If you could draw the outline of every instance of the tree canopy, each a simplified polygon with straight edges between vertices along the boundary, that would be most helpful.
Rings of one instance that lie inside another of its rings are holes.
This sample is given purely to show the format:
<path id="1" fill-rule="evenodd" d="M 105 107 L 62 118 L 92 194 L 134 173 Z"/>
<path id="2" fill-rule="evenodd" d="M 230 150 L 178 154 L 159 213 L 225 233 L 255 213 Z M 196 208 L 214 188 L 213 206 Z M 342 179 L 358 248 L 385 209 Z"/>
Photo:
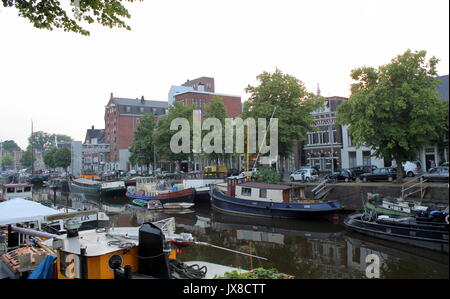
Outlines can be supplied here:
<path id="1" fill-rule="evenodd" d="M 154 131 L 156 127 L 157 123 L 156 117 L 152 114 L 147 114 L 141 118 L 139 124 L 134 132 L 132 144 L 130 148 L 130 162 L 134 165 L 149 165 L 153 160 L 154 155 L 155 145 L 153 138 Z"/>
<path id="2" fill-rule="evenodd" d="M 42 152 L 48 151 L 53 147 L 55 146 L 55 135 L 58 142 L 69 142 L 73 140 L 70 136 L 62 134 L 51 134 L 41 131 L 36 131 L 38 132 L 33 132 L 33 133 L 28 139 L 29 145 L 32 145 L 34 149 L 39 151 Z"/>
<path id="3" fill-rule="evenodd" d="M 227 156 L 225 153 L 225 141 L 224 143 L 225 135 L 225 119 L 227 116 L 226 109 L 222 98 L 218 96 L 214 96 L 211 100 L 211 102 L 206 105 L 204 111 L 203 120 L 210 118 L 215 118 L 219 120 L 221 124 L 222 128 L 222 134 L 220 137 L 222 143 L 221 148 L 223 153 L 216 153 L 214 152 L 207 154 L 209 158 L 213 160 L 222 159 L 223 162 Z M 202 131 L 202 137 L 205 137 L 205 135 L 209 134 L 207 130 Z"/>
<path id="4" fill-rule="evenodd" d="M 0 156 L 0 170 L 4 170 L 6 168 L 11 167 L 14 163 L 14 161 L 11 155 L 10 154 L 6 154 L 2 156 Z"/>
<path id="5" fill-rule="evenodd" d="M 340 124 L 349 125 L 349 132 L 353 137 L 356 144 L 360 143 L 370 147 L 375 150 L 375 156 L 390 160 L 396 160 L 398 169 L 402 173 L 401 162 L 417 159 L 417 149 L 438 140 L 443 133 L 448 130 L 448 102 L 440 98 L 436 89 L 438 82 L 435 78 L 438 59 L 434 57 L 426 60 L 426 51 L 415 51 L 408 50 L 390 61 L 391 62 L 378 68 L 368 67 L 361 67 L 353 70 L 350 77 L 357 82 L 352 85 L 350 98 L 338 107 L 337 119 Z"/>
<path id="6" fill-rule="evenodd" d="M 90 24 L 95 23 L 112 28 L 113 27 L 124 28 L 131 31 L 131 28 L 125 23 L 124 18 L 130 18 L 130 14 L 123 4 L 125 2 L 134 2 L 143 0 L 71 0 L 70 4 L 62 5 L 59 1 L 49 0 L 1 0 L 5 8 L 13 7 L 18 10 L 19 16 L 27 19 L 37 28 L 51 30 L 55 28 L 61 28 L 65 31 L 79 33 L 83 35 L 90 35 L 89 31 L 82 27 L 82 22 Z"/>
<path id="7" fill-rule="evenodd" d="M 66 168 L 71 164 L 71 151 L 68 147 L 63 147 L 59 148 L 53 147 L 43 156 L 45 165 L 50 168 L 55 168 L 59 167 Z"/>
<path id="8" fill-rule="evenodd" d="M 15 151 L 20 151 L 21 149 L 15 142 L 14 140 L 6 140 L 2 142 L 1 141 L 1 146 L 4 152 L 5 151 L 11 153 Z"/>
<path id="9" fill-rule="evenodd" d="M 259 118 L 265 118 L 268 122 L 276 106 L 276 111 L 273 117 L 278 119 L 278 149 L 280 156 L 287 157 L 292 152 L 294 140 L 304 140 L 307 132 L 313 130 L 313 119 L 311 112 L 320 107 L 323 103 L 323 98 L 319 98 L 306 90 L 303 82 L 293 76 L 284 73 L 278 69 L 273 73 L 264 72 L 256 77 L 260 83 L 258 86 L 248 86 L 245 91 L 250 94 L 249 100 L 244 103 L 243 114 L 242 119 L 252 117 L 256 120 Z"/>
<path id="10" fill-rule="evenodd" d="M 154 139 L 156 147 L 156 151 L 159 157 L 164 159 L 168 161 L 180 161 L 188 159 L 191 156 L 193 143 L 192 145 L 193 135 L 192 131 L 193 119 L 193 115 L 194 105 L 184 105 L 183 103 L 175 101 L 169 109 L 168 114 L 166 117 L 161 118 L 158 122 L 157 128 L 154 134 Z M 189 121 L 190 129 L 189 135 L 190 147 L 190 153 L 175 153 L 170 150 L 170 144 L 172 137 L 180 131 L 170 129 L 172 121 L 177 118 L 181 118 L 185 119 Z"/>
<path id="11" fill-rule="evenodd" d="M 31 148 L 27 148 L 27 149 L 23 154 L 21 159 L 20 162 L 24 167 L 28 167 L 32 166 L 33 161 L 36 161 L 36 158 L 32 156 Z"/>

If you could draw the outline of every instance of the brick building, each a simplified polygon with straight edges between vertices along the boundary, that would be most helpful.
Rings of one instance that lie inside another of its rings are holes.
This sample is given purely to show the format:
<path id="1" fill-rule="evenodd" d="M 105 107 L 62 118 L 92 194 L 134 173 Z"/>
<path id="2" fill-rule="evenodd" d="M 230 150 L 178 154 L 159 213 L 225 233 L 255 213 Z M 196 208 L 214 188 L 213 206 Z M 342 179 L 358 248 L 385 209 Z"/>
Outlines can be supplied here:
<path id="1" fill-rule="evenodd" d="M 213 97 L 217 96 L 223 99 L 227 114 L 228 117 L 240 116 L 242 109 L 241 96 L 218 93 L 215 92 L 215 87 L 214 78 L 206 77 L 201 77 L 193 80 L 188 80 L 180 86 L 172 86 L 169 92 L 168 101 L 171 105 L 174 101 L 178 101 L 188 105 L 194 104 L 203 113 L 206 105 L 211 102 Z"/>
<path id="2" fill-rule="evenodd" d="M 105 113 L 104 117 L 105 123 L 104 138 L 104 142 L 110 145 L 110 150 L 105 167 L 105 171 L 118 170 L 124 170 L 126 171 L 130 169 L 129 160 L 130 153 L 129 148 L 132 142 L 134 132 L 141 118 L 146 114 L 152 113 L 157 116 L 166 115 L 168 108 L 168 102 L 162 101 L 145 100 L 144 97 L 134 99 L 114 97 L 112 92 L 110 98 L 105 108 Z"/>
<path id="3" fill-rule="evenodd" d="M 318 167 L 321 171 L 328 172 L 334 171 L 342 167 L 341 150 L 343 145 L 342 138 L 342 127 L 336 123 L 336 117 L 337 107 L 344 101 L 348 99 L 344 97 L 335 96 L 326 98 L 325 106 L 317 110 L 312 113 L 317 131 L 307 132 L 307 138 L 303 145 L 305 164 Z"/>

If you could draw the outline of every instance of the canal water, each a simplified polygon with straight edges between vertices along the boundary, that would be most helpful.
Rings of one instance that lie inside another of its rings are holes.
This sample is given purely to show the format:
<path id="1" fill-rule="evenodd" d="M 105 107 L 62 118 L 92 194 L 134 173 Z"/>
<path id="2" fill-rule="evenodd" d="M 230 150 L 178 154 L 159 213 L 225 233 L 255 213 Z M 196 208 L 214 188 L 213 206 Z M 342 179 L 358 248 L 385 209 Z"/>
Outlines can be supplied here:
<path id="1" fill-rule="evenodd" d="M 208 203 L 199 205 L 187 210 L 177 211 L 151 211 L 130 205 L 130 201 L 125 197 L 107 198 L 91 197 L 81 194 L 57 192 L 55 201 L 58 205 L 80 210 L 98 209 L 107 213 L 110 219 L 110 225 L 115 227 L 130 226 L 139 226 L 142 222 L 154 221 L 169 217 L 175 217 L 177 233 L 185 232 L 193 235 L 196 240 L 266 258 L 267 261 L 201 245 L 195 245 L 181 249 L 178 256 L 181 261 L 205 261 L 245 269 L 253 269 L 259 267 L 272 268 L 300 279 L 341 278 L 366 278 L 366 269 L 373 262 L 365 260 L 368 255 L 375 254 L 380 260 L 380 278 L 398 279 L 419 278 L 449 278 L 449 255 L 365 236 L 347 231 L 342 224 L 345 214 L 334 220 L 325 219 L 309 220 L 264 219 L 262 218 L 235 216 L 212 210 Z M 53 203 L 53 195 L 44 189 L 35 191 L 34 198 L 42 202 Z"/>

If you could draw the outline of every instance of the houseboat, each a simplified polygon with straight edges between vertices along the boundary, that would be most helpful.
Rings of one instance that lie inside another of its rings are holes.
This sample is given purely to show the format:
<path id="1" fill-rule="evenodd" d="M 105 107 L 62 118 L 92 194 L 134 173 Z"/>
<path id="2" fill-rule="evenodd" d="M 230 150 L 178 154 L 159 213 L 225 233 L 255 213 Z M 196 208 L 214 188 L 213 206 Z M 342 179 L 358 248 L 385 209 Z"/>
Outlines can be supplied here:
<path id="1" fill-rule="evenodd" d="M 226 192 L 217 187 L 211 188 L 211 201 L 212 207 L 220 211 L 235 214 L 264 217 L 287 218 L 304 218 L 322 216 L 338 213 L 341 209 L 341 205 L 338 201 L 312 200 L 306 198 L 304 186 L 296 186 L 260 183 L 258 182 L 247 182 L 237 179 L 228 179 Z"/>
<path id="2" fill-rule="evenodd" d="M 32 199 L 32 194 L 33 184 L 3 184 L 5 185 L 0 185 L 0 200 L 4 201 L 16 198 Z"/>
<path id="3" fill-rule="evenodd" d="M 126 189 L 124 181 L 120 181 L 106 182 L 96 181 L 84 178 L 79 178 L 69 181 L 69 187 L 71 192 L 79 193 L 94 194 L 109 196 L 112 195 L 122 195 L 126 193 Z"/>
<path id="4" fill-rule="evenodd" d="M 149 201 L 154 200 L 160 201 L 163 205 L 169 203 L 178 203 L 182 202 L 191 203 L 194 201 L 195 192 L 195 188 L 184 188 L 183 184 L 173 184 L 167 181 L 158 179 L 153 177 L 136 177 L 136 186 L 131 186 L 127 188 L 126 196 L 134 201 L 136 199 Z"/>

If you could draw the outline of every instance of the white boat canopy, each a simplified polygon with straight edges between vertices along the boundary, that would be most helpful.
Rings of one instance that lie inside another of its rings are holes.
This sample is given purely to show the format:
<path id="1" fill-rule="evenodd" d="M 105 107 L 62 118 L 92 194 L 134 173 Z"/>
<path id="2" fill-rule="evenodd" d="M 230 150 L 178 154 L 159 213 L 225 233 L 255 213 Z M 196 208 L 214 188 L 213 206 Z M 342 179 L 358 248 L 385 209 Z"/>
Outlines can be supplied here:
<path id="1" fill-rule="evenodd" d="M 61 213 L 60 211 L 50 208 L 39 203 L 21 198 L 16 198 L 0 203 L 0 226 L 4 226 L 4 225 L 20 223 L 32 221 L 43 220 L 44 217 Z"/>

